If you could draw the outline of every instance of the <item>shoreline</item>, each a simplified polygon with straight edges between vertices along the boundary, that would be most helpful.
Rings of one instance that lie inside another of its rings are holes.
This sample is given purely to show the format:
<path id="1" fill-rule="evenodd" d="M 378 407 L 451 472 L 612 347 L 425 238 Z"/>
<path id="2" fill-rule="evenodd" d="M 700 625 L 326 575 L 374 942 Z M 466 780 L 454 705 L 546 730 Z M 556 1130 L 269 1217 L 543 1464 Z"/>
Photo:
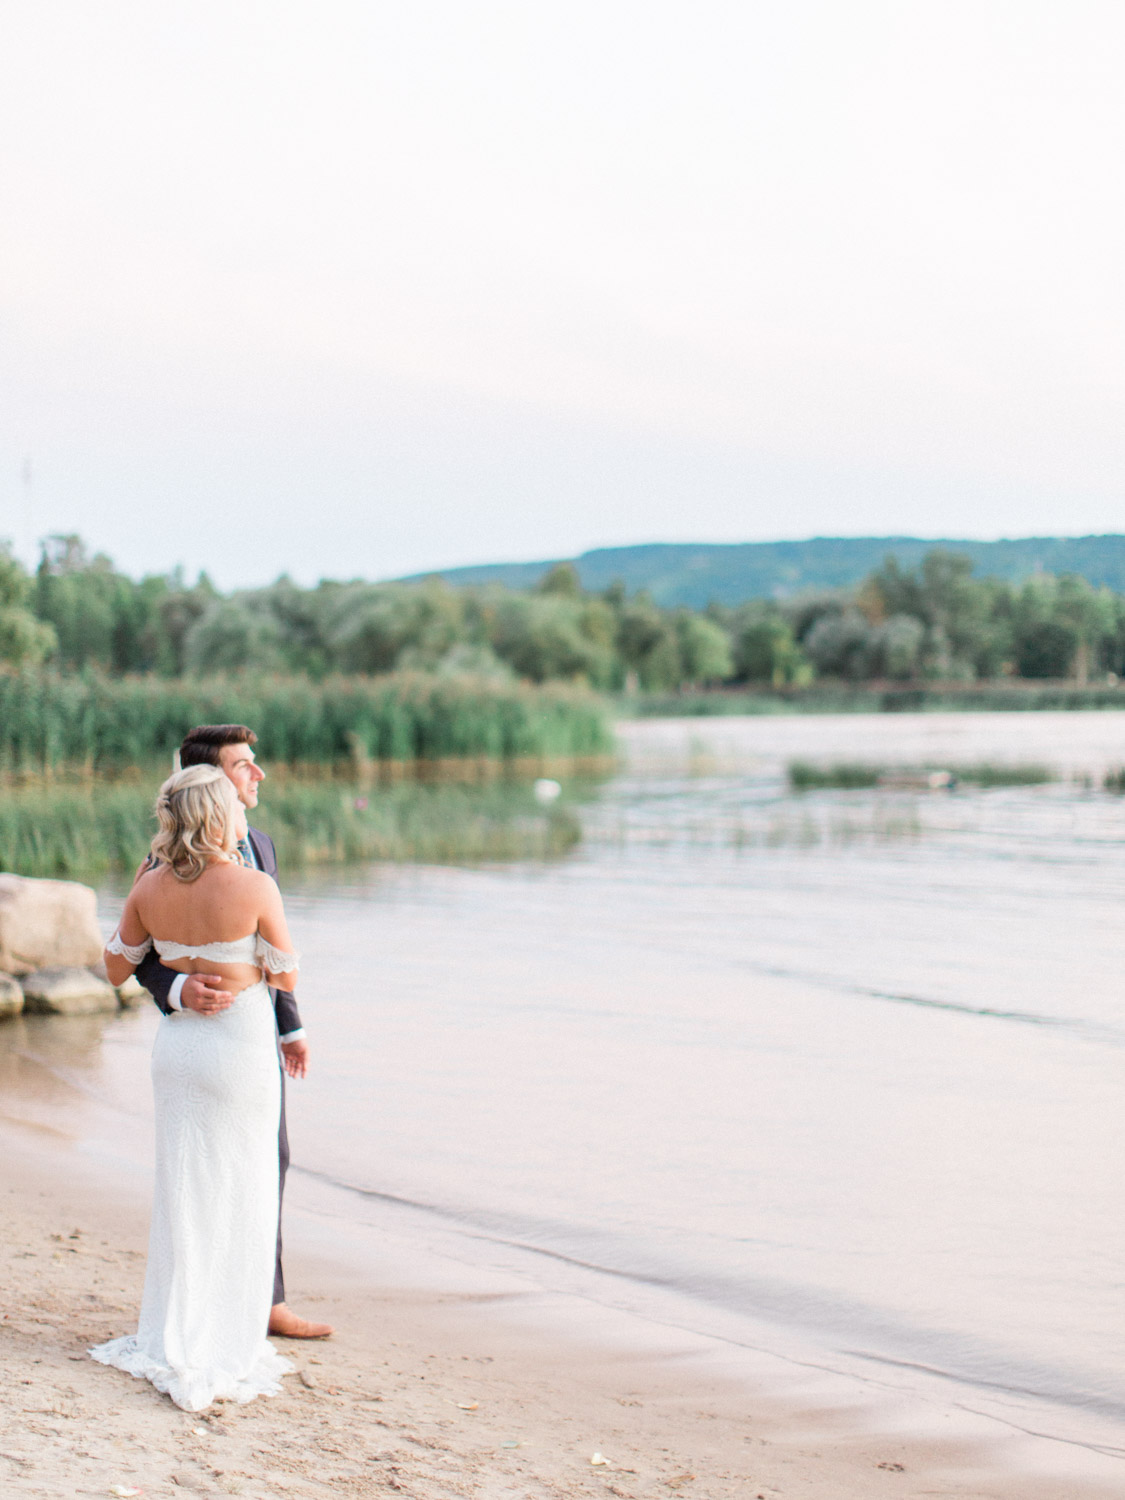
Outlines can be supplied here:
<path id="1" fill-rule="evenodd" d="M 258 1497 L 397 1493 L 432 1500 L 463 1496 L 550 1500 L 586 1496 L 803 1497 L 818 1500 L 906 1500 L 923 1494 L 994 1500 L 1103 1500 L 1120 1493 L 1121 1460 L 1034 1436 L 958 1407 L 883 1392 L 879 1400 L 848 1396 L 845 1382 L 733 1352 L 717 1340 L 521 1287 L 514 1278 L 423 1256 L 412 1266 L 365 1247 L 361 1256 L 303 1204 L 298 1178 L 287 1218 L 287 1269 L 295 1308 L 337 1323 L 338 1335 L 322 1344 L 275 1341 L 296 1367 L 280 1397 L 185 1414 L 147 1385 L 92 1362 L 85 1349 L 133 1327 L 143 1278 L 148 1209 L 148 1179 L 38 1129 L 0 1125 L 5 1367 L 0 1472 L 5 1495 L 111 1494 L 113 1485 L 154 1495 L 221 1493 Z"/>

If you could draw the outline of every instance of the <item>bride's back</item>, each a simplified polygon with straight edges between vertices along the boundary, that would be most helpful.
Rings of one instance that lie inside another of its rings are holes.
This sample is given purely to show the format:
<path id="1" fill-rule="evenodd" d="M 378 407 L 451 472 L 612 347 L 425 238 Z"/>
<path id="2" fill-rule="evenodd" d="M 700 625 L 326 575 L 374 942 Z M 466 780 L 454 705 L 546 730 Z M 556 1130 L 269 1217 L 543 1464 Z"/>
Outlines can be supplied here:
<path id="1" fill-rule="evenodd" d="M 143 875 L 136 888 L 138 914 L 154 939 L 171 940 L 184 945 L 200 946 L 216 942 L 231 942 L 256 932 L 262 906 L 263 882 L 270 882 L 266 874 L 226 861 L 214 861 L 193 881 L 181 881 L 165 864 Z"/>

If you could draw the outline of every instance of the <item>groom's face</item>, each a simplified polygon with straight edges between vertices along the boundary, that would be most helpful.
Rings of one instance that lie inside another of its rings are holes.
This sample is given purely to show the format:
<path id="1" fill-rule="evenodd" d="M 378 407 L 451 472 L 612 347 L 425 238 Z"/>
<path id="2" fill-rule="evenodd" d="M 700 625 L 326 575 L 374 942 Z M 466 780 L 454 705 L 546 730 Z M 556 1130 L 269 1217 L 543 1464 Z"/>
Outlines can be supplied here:
<path id="1" fill-rule="evenodd" d="M 254 808 L 258 802 L 258 788 L 266 773 L 256 764 L 254 753 L 250 746 L 243 744 L 222 746 L 219 752 L 220 767 L 234 786 L 239 800 L 245 808 Z"/>

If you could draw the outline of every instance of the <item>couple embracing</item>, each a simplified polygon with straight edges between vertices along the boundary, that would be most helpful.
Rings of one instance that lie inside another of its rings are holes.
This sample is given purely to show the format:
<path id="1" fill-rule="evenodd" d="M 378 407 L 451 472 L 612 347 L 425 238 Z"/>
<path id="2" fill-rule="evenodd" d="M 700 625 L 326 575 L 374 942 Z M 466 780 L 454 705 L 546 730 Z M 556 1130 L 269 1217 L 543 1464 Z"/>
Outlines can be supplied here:
<path id="1" fill-rule="evenodd" d="M 289 1076 L 305 1075 L 308 1051 L 294 996 L 298 965 L 276 879 L 277 863 L 271 839 L 246 823 L 264 774 L 254 759 L 255 734 L 245 726 L 225 725 L 193 729 L 180 748 L 181 769 L 163 784 L 155 806 L 160 829 L 130 893 L 117 931 L 105 949 L 106 973 L 118 986 L 134 971 L 164 1012 L 152 1053 L 156 1138 L 155 1185 L 148 1260 L 138 1332 L 94 1348 L 93 1357 L 151 1382 L 185 1410 L 199 1411 L 218 1399 L 246 1400 L 277 1392 L 279 1379 L 290 1367 L 265 1336 L 325 1337 L 332 1328 L 300 1319 L 286 1306 L 281 1261 L 280 1206 L 288 1155 L 280 1049 Z"/>

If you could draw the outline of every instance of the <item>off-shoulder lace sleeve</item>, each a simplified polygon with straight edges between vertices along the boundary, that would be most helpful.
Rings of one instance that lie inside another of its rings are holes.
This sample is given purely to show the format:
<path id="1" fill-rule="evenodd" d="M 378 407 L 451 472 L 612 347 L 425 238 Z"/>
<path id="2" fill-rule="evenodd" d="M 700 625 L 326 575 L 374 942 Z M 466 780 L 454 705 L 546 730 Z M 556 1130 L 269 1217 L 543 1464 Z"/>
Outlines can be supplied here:
<path id="1" fill-rule="evenodd" d="M 118 929 L 106 945 L 105 952 L 125 957 L 133 965 L 139 964 L 152 947 L 152 939 L 148 936 L 141 945 L 129 945 L 122 940 Z"/>
<path id="2" fill-rule="evenodd" d="M 286 952 L 274 946 L 258 933 L 256 941 L 256 955 L 265 970 L 270 973 L 285 973 L 298 970 L 300 955 Z"/>

